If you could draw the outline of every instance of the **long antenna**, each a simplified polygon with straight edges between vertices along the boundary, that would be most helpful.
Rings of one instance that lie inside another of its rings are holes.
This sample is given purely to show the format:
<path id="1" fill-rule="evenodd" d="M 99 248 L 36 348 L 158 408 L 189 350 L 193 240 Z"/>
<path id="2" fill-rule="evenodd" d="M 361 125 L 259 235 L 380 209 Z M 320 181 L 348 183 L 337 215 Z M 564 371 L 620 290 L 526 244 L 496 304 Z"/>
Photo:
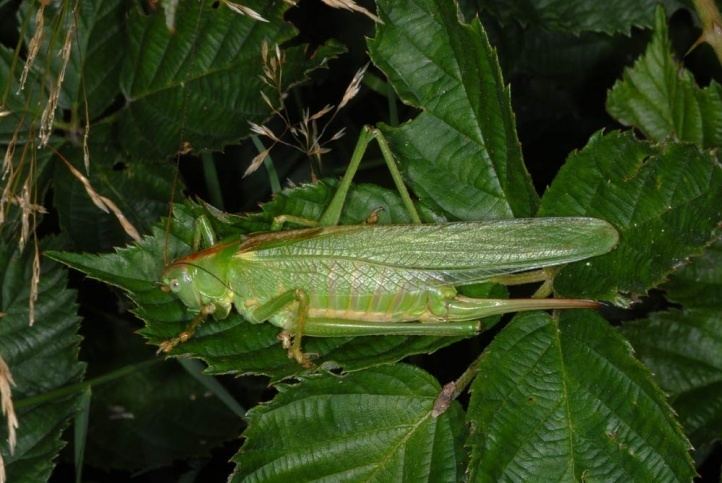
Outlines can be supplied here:
<path id="1" fill-rule="evenodd" d="M 173 213 L 173 209 L 175 194 L 180 174 L 180 170 L 179 166 L 180 160 L 180 152 L 177 152 L 175 164 L 176 170 L 173 179 L 171 189 L 171 196 L 169 200 L 168 213 L 165 226 L 165 235 L 163 251 L 163 260 L 164 266 L 168 264 L 168 257 L 169 239 Z"/>

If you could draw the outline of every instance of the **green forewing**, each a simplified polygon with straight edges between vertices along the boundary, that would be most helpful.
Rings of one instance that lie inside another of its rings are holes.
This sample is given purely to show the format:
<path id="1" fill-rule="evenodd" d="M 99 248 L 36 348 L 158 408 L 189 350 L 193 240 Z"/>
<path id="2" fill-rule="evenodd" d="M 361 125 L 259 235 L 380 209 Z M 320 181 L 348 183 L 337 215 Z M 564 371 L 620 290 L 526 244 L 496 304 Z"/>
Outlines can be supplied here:
<path id="1" fill-rule="evenodd" d="M 357 267 L 364 264 L 374 271 L 414 274 L 403 282 L 406 287 L 432 283 L 447 284 L 475 283 L 497 275 L 568 263 L 608 252 L 616 245 L 618 236 L 616 230 L 605 221 L 591 218 L 539 218 L 492 221 L 488 222 L 468 222 L 433 225 L 342 226 L 291 232 L 286 235 L 252 238 L 237 256 L 272 266 L 283 266 L 293 272 L 300 268 L 307 273 L 332 263 L 351 264 Z"/>

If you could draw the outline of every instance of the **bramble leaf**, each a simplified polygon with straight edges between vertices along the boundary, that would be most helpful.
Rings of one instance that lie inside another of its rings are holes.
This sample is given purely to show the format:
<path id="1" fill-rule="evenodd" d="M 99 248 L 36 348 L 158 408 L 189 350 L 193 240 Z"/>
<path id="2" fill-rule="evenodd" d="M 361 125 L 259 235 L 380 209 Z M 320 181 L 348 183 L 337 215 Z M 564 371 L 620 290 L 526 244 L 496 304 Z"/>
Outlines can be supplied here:
<path id="1" fill-rule="evenodd" d="M 220 148 L 249 134 L 249 121 L 260 123 L 270 115 L 270 109 L 263 100 L 260 92 L 266 90 L 272 100 L 276 95 L 260 79 L 263 71 L 262 44 L 267 42 L 271 57 L 275 57 L 275 47 L 295 36 L 295 29 L 282 18 L 288 6 L 288 2 L 245 1 L 246 6 L 254 9 L 269 22 L 262 22 L 234 12 L 223 3 L 205 0 L 196 2 L 178 2 L 174 32 L 169 31 L 162 11 L 145 16 L 135 10 L 128 20 L 128 53 L 121 74 L 121 88 L 126 98 L 127 105 L 120 119 L 119 133 L 121 142 L 133 155 L 145 158 L 162 158 L 190 149 L 197 151 Z M 303 79 L 306 71 L 323 65 L 343 49 L 333 43 L 321 47 L 310 59 L 302 45 L 284 49 L 283 80 L 285 88 Z"/>
<path id="2" fill-rule="evenodd" d="M 88 146 L 91 162 L 89 173 L 85 173 L 81 148 L 75 148 L 65 145 L 60 152 L 80 171 L 86 175 L 97 193 L 112 200 L 139 233 L 148 233 L 161 216 L 167 215 L 169 210 L 169 200 L 180 198 L 181 184 L 172 165 L 131 160 L 118 151 L 110 137 L 108 126 L 100 125 L 94 130 Z M 103 251 L 127 243 L 130 239 L 113 213 L 104 213 L 92 201 L 81 182 L 72 175 L 66 164 L 59 161 L 55 163 L 53 203 L 58 212 L 60 226 L 68 236 L 70 244 L 65 248 L 74 250 Z"/>
<path id="3" fill-rule="evenodd" d="M 236 469 L 229 481 L 302 481 L 315 480 L 340 481 L 457 482 L 461 479 L 463 414 L 459 404 L 455 401 L 448 410 L 436 418 L 431 412 L 441 389 L 437 381 L 421 369 L 403 363 L 364 370 L 341 377 L 329 374 L 304 378 L 296 385 L 278 385 L 279 393 L 270 403 L 257 406 L 249 414 L 249 425 L 244 434 L 246 441 L 234 458 Z"/>
<path id="4" fill-rule="evenodd" d="M 722 307 L 722 245 L 718 242 L 706 249 L 703 255 L 694 259 L 691 263 L 673 274 L 669 283 L 664 286 L 669 299 L 684 305 L 683 310 L 673 309 L 651 314 L 648 318 L 625 323 L 621 331 L 632 343 L 639 357 L 654 373 L 659 384 L 669 395 L 671 403 L 677 412 L 686 432 L 697 450 L 695 456 L 699 462 L 706 457 L 713 443 L 722 439 L 722 335 L 722 317 L 719 312 Z"/>
<path id="5" fill-rule="evenodd" d="M 652 314 L 646 319 L 624 323 L 622 333 L 630 340 L 639 358 L 655 375 L 659 385 L 669 396 L 672 405 L 677 413 L 686 433 L 697 450 L 697 456 L 706 457 L 713 442 L 722 440 L 722 335 L 722 318 L 719 309 L 693 309 L 671 310 Z"/>
<path id="6" fill-rule="evenodd" d="M 667 20 L 663 10 L 659 8 L 656 14 L 655 31 L 644 55 L 637 60 L 633 67 L 626 69 L 622 79 L 617 81 L 608 94 L 606 110 L 622 124 L 640 129 L 648 138 L 659 141 L 671 140 L 692 142 L 705 147 L 719 147 L 722 143 L 722 87 L 714 79 L 706 89 L 698 87 L 692 74 L 675 59 L 668 33 Z"/>
<path id="7" fill-rule="evenodd" d="M 722 169 L 715 155 L 690 144 L 674 144 L 656 145 L 636 140 L 631 133 L 612 132 L 608 134 L 597 133 L 582 150 L 571 154 L 543 198 L 538 216 L 590 216 L 604 219 L 616 227 L 620 234 L 619 246 L 608 254 L 568 266 L 555 278 L 555 290 L 562 295 L 588 297 L 616 301 L 620 292 L 625 296 L 636 297 L 663 283 L 668 275 L 689 257 L 698 254 L 714 238 L 714 231 L 722 218 Z"/>
<path id="8" fill-rule="evenodd" d="M 660 389 L 655 385 L 649 372 L 633 356 L 629 344 L 596 313 L 588 311 L 564 312 L 559 320 L 540 312 L 518 315 L 494 340 L 486 350 L 478 375 L 471 387 L 472 395 L 467 416 L 471 429 L 469 440 L 471 448 L 470 481 L 518 480 L 523 481 L 690 481 L 695 473 L 689 453 L 690 447 Z"/>
<path id="9" fill-rule="evenodd" d="M 718 241 L 705 249 L 702 255 L 693 259 L 691 263 L 672 274 L 668 283 L 663 286 L 668 299 L 688 307 L 698 309 L 722 309 L 722 242 Z"/>
<path id="10" fill-rule="evenodd" d="M 381 126 L 382 132 L 386 135 L 411 187 L 421 200 L 456 219 L 475 220 L 531 216 L 537 207 L 538 198 L 523 162 L 508 90 L 503 81 L 497 58 L 478 19 L 469 24 L 460 24 L 455 3 L 443 0 L 403 1 L 377 1 L 379 15 L 384 23 L 377 25 L 375 37 L 367 42 L 373 63 L 386 73 L 391 84 L 404 102 L 423 111 L 416 118 L 398 127 Z"/>
<path id="11" fill-rule="evenodd" d="M 42 65 L 48 76 L 47 83 L 54 85 L 64 63 L 60 52 L 63 48 L 68 30 L 72 27 L 70 59 L 64 73 L 58 102 L 59 108 L 72 110 L 77 117 L 84 118 L 86 100 L 89 116 L 94 118 L 101 114 L 116 98 L 120 93 L 118 82 L 119 74 L 125 51 L 118 48 L 124 41 L 124 23 L 127 15 L 128 3 L 121 0 L 79 0 L 76 9 L 70 9 L 62 3 L 49 3 L 44 6 L 44 31 L 38 57 L 35 61 L 37 65 Z M 25 32 L 25 41 L 28 45 L 35 32 L 34 23 L 40 2 L 24 2 L 20 12 L 20 21 L 30 26 Z"/>
<path id="12" fill-rule="evenodd" d="M 54 460 L 65 443 L 59 437 L 76 412 L 79 394 L 41 400 L 43 394 L 67 385 L 80 382 L 83 378 L 86 365 L 78 361 L 80 319 L 77 314 L 76 292 L 67 288 L 67 272 L 61 265 L 46 259 L 42 260 L 38 298 L 35 308 L 35 325 L 29 326 L 29 302 L 33 252 L 29 247 L 22 253 L 14 246 L 0 240 L 0 312 L 5 314 L 0 319 L 0 354 L 8 366 L 14 379 L 13 396 L 19 424 L 17 431 L 17 445 L 13 455 L 8 453 L 6 424 L 3 417 L 0 426 L 1 451 L 7 468 L 8 481 L 33 483 L 47 480 L 54 466 Z"/>
<path id="13" fill-rule="evenodd" d="M 17 130 L 17 140 L 23 142 L 27 140 L 27 132 L 40 118 L 47 100 L 47 93 L 43 91 L 38 73 L 33 70 L 29 71 L 28 80 L 24 90 L 19 91 L 20 84 L 19 80 L 22 70 L 22 64 L 15 60 L 13 51 L 0 44 L 0 94 L 0 111 L 9 113 L 5 115 L 0 115 L 0 143 L 9 144 Z"/>

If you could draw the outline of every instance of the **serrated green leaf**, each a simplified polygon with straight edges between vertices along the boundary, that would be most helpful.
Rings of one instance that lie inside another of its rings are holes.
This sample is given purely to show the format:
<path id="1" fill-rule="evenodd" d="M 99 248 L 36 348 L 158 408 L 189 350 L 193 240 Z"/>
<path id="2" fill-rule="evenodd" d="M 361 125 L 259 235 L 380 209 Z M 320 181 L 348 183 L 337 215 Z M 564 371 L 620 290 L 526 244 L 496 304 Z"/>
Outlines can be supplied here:
<path id="1" fill-rule="evenodd" d="M 29 326 L 29 299 L 33 252 L 28 248 L 21 254 L 14 246 L 0 240 L 0 311 L 5 314 L 0 320 L 0 354 L 9 367 L 15 381 L 13 392 L 19 423 L 17 444 L 14 454 L 8 454 L 6 425 L 3 419 L 0 429 L 1 450 L 7 469 L 8 481 L 33 483 L 47 480 L 54 466 L 54 460 L 64 443 L 59 437 L 76 412 L 79 394 L 48 400 L 31 405 L 24 405 L 23 400 L 82 380 L 85 368 L 83 363 L 78 362 L 78 349 L 80 338 L 77 334 L 80 323 L 75 302 L 76 292 L 67 289 L 67 271 L 58 264 L 48 260 L 43 259 L 37 304 L 35 325 Z"/>
<path id="2" fill-rule="evenodd" d="M 603 2 L 592 0 L 482 0 L 479 8 L 492 14 L 505 24 L 519 22 L 525 25 L 538 26 L 548 30 L 578 34 L 585 31 L 600 32 L 611 34 L 621 33 L 629 35 L 633 27 L 648 27 L 652 25 L 655 5 L 662 4 L 661 0 L 614 0 Z"/>
<path id="3" fill-rule="evenodd" d="M 668 275 L 690 256 L 698 254 L 713 238 L 713 232 L 722 217 L 722 170 L 714 155 L 695 146 L 686 144 L 655 145 L 636 140 L 631 133 L 613 132 L 605 135 L 599 133 L 593 136 L 585 148 L 571 155 L 543 197 L 538 216 L 591 216 L 606 220 L 615 226 L 620 234 L 620 242 L 617 248 L 608 254 L 565 267 L 555 280 L 555 289 L 559 294 L 614 300 L 620 292 L 633 297 L 663 283 Z"/>
<path id="4" fill-rule="evenodd" d="M 48 83 L 54 84 L 64 62 L 59 53 L 63 48 L 68 30 L 72 26 L 72 48 L 69 61 L 65 70 L 58 103 L 60 108 L 74 111 L 77 116 L 84 119 L 86 99 L 90 117 L 94 118 L 110 105 L 120 93 L 118 82 L 119 73 L 123 58 L 124 50 L 118 48 L 124 41 L 124 24 L 129 3 L 120 0 L 79 0 L 75 9 L 63 3 L 50 3 L 44 7 L 44 32 L 38 58 L 34 61 L 45 70 Z M 20 22 L 26 22 L 30 28 L 25 31 L 26 45 L 35 33 L 34 21 L 40 2 L 24 2 L 20 11 Z"/>
<path id="5" fill-rule="evenodd" d="M 477 377 L 471 386 L 472 395 L 467 416 L 472 432 L 469 439 L 471 449 L 470 480 L 476 481 L 690 481 L 695 474 L 689 453 L 690 447 L 662 393 L 653 382 L 650 373 L 633 357 L 629 344 L 598 315 L 589 311 L 564 312 L 559 320 L 538 312 L 519 315 L 498 335 L 487 349 Z"/>
<path id="6" fill-rule="evenodd" d="M 282 214 L 318 218 L 334 192 L 325 182 L 284 191 L 262 208 L 262 213 L 239 217 L 205 211 L 197 205 L 180 206 L 175 210 L 171 233 L 165 234 L 165 226 L 155 228 L 153 236 L 145 238 L 142 242 L 106 255 L 63 253 L 54 252 L 51 256 L 95 278 L 126 290 L 137 305 L 136 314 L 148 324 L 141 332 L 152 343 L 157 344 L 180 333 L 193 316 L 177 298 L 160 290 L 158 283 L 166 260 L 172 260 L 191 251 L 195 218 L 204 213 L 212 219 L 217 230 L 223 236 L 235 236 L 250 231 L 267 230 L 274 216 Z M 288 359 L 277 338 L 280 329 L 270 324 L 249 324 L 233 311 L 227 319 L 209 320 L 191 340 L 177 347 L 173 354 L 188 354 L 206 361 L 211 373 L 262 373 L 277 379 L 304 371 L 295 361 Z M 320 365 L 355 370 L 384 363 L 397 361 L 411 354 L 430 353 L 460 339 L 452 337 L 423 337 L 386 336 L 346 338 L 304 338 L 304 351 L 320 355 L 316 362 Z M 400 223 L 409 221 L 399 198 L 394 192 L 374 186 L 362 185 L 351 190 L 341 220 L 358 222 L 381 206 L 380 222 Z"/>
<path id="7" fill-rule="evenodd" d="M 693 259 L 690 264 L 672 274 L 668 283 L 664 285 L 667 297 L 671 300 L 680 303 L 686 307 L 699 309 L 701 308 L 718 309 L 722 308 L 722 242 L 718 241 L 705 249 L 702 255 Z"/>
<path id="8" fill-rule="evenodd" d="M 10 111 L 8 115 L 0 116 L 0 144 L 9 144 L 17 130 L 17 140 L 24 143 L 27 139 L 27 132 L 34 123 L 40 119 L 44 107 L 47 100 L 47 93 L 43 92 L 39 76 L 34 69 L 30 71 L 25 89 L 19 92 L 20 85 L 19 81 L 23 67 L 23 59 L 19 58 L 15 59 L 13 51 L 0 44 L 0 111 Z"/>
<path id="9" fill-rule="evenodd" d="M 246 441 L 234 460 L 238 466 L 229 481 L 240 482 L 308 481 L 313 480 L 338 481 L 457 482 L 460 477 L 460 465 L 463 459 L 460 446 L 463 433 L 463 412 L 455 401 L 448 411 L 436 418 L 431 413 L 441 388 L 433 377 L 419 369 L 408 365 L 396 364 L 367 370 L 340 377 L 328 374 L 304 379 L 298 385 L 278 385 L 279 393 L 270 403 L 258 406 L 249 413 L 249 426 L 244 434 Z"/>
<path id="10" fill-rule="evenodd" d="M 169 200 L 180 198 L 182 186 L 176 179 L 175 168 L 170 164 L 165 164 L 130 160 L 119 152 L 111 141 L 107 126 L 101 125 L 94 131 L 89 147 L 91 163 L 88 178 L 96 192 L 112 200 L 131 224 L 141 233 L 148 233 L 160 217 L 169 213 Z M 59 224 L 70 240 L 68 249 L 98 252 L 129 242 L 130 238 L 113 213 L 104 213 L 93 203 L 82 184 L 62 162 L 56 162 L 54 173 L 54 205 L 58 212 Z M 65 147 L 60 151 L 79 171 L 86 173 L 82 163 L 83 156 L 81 148 Z"/>
<path id="11" fill-rule="evenodd" d="M 651 314 L 647 319 L 625 323 L 621 331 L 630 340 L 641 360 L 651 369 L 660 385 L 667 393 L 687 433 L 697 450 L 695 454 L 699 462 L 705 458 L 714 442 L 722 439 L 722 336 L 722 320 L 719 309 L 722 305 L 722 245 L 718 242 L 706 249 L 703 255 L 694 259 L 691 263 L 673 274 L 669 283 L 664 286 L 668 298 L 685 306 L 683 310 L 670 310 Z"/>
<path id="12" fill-rule="evenodd" d="M 197 2 L 178 2 L 174 32 L 168 31 L 162 11 L 147 16 L 134 11 L 128 20 L 128 52 L 121 74 L 121 86 L 128 105 L 121 116 L 119 133 L 122 144 L 134 155 L 144 158 L 165 158 L 189 147 L 194 150 L 219 149 L 249 134 L 249 121 L 261 122 L 271 114 L 263 99 L 260 91 L 267 90 L 270 98 L 275 96 L 260 78 L 263 71 L 261 45 L 268 42 L 271 57 L 275 56 L 274 47 L 294 37 L 295 29 L 282 18 L 288 6 L 288 2 L 244 1 L 245 5 L 259 12 L 269 22 L 260 22 L 232 11 L 221 3 L 219 8 L 212 8 L 214 1 L 204 0 Z M 284 88 L 303 79 L 305 71 L 325 64 L 328 59 L 341 51 L 337 43 L 320 48 L 310 60 L 302 46 L 284 49 L 285 61 L 283 67 Z"/>
<path id="13" fill-rule="evenodd" d="M 638 356 L 654 373 L 659 384 L 667 393 L 692 443 L 700 454 L 705 454 L 713 442 L 722 439 L 722 316 L 718 309 L 685 309 L 654 313 L 647 319 L 625 323 L 621 332 L 630 340 Z"/>
<path id="14" fill-rule="evenodd" d="M 722 86 L 713 80 L 708 87 L 702 89 L 698 87 L 692 74 L 675 59 L 668 33 L 666 16 L 661 8 L 656 12 L 655 32 L 645 54 L 636 61 L 633 67 L 626 69 L 622 79 L 616 82 L 607 97 L 607 111 L 622 124 L 640 129 L 648 138 L 660 141 L 670 140 L 692 142 L 705 147 L 719 147 L 722 143 Z"/>
<path id="15" fill-rule="evenodd" d="M 373 63 L 386 73 L 393 87 L 405 103 L 420 108 L 423 112 L 413 120 L 397 128 L 381 126 L 381 130 L 387 136 L 409 182 L 419 198 L 454 218 L 472 220 L 531 216 L 536 209 L 538 198 L 524 165 L 510 104 L 509 91 L 503 81 L 496 56 L 478 19 L 467 25 L 459 22 L 455 3 L 444 0 L 400 1 L 377 1 L 378 12 L 384 24 L 378 24 L 375 37 L 367 42 Z"/>

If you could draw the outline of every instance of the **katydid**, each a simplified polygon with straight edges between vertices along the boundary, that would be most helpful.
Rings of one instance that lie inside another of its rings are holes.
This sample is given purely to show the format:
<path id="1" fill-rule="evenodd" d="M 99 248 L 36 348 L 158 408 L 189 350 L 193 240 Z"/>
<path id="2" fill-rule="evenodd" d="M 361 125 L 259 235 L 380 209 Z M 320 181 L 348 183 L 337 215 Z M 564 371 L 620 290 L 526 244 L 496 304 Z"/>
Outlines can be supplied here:
<path id="1" fill-rule="evenodd" d="M 491 280 L 512 284 L 516 281 L 543 281 L 549 277 L 545 268 L 581 260 L 608 252 L 617 244 L 617 231 L 605 221 L 592 218 L 540 218 L 434 224 L 336 226 L 353 176 L 370 139 L 377 138 L 394 180 L 412 219 L 418 222 L 419 218 L 386 143 L 376 131 L 365 129 L 362 134 L 348 169 L 327 210 L 316 227 L 256 234 L 219 243 L 175 261 L 165 268 L 161 278 L 164 289 L 171 291 L 197 316 L 182 334 L 161 344 L 160 350 L 167 352 L 189 338 L 207 315 L 223 319 L 234 308 L 251 323 L 270 322 L 282 329 L 282 339 L 291 356 L 306 367 L 311 363 L 301 349 L 301 336 L 402 335 L 468 336 L 483 330 L 481 319 L 493 315 L 526 310 L 598 307 L 596 301 L 571 299 L 479 299 L 458 295 L 456 287 Z M 277 217 L 277 227 L 288 221 L 313 224 L 293 217 Z"/>

